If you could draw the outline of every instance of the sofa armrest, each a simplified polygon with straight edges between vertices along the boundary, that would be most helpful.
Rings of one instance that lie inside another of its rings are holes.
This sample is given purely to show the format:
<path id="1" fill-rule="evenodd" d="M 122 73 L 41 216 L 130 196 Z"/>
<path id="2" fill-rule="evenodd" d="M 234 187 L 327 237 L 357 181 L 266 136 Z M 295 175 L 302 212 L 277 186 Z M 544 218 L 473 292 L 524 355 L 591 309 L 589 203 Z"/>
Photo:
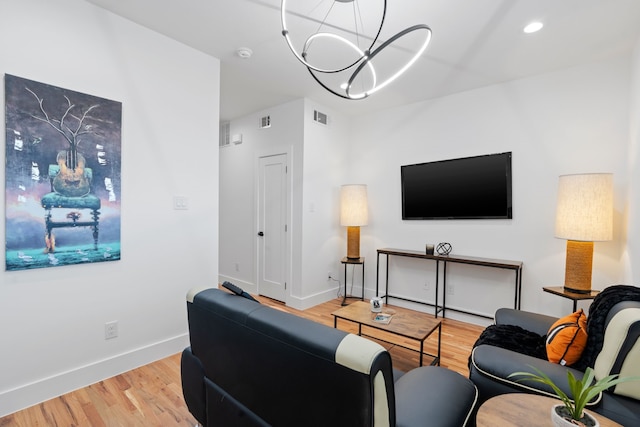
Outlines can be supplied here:
<path id="1" fill-rule="evenodd" d="M 543 336 L 547 335 L 549 329 L 558 318 L 541 314 L 506 308 L 499 308 L 495 314 L 495 325 L 505 324 L 519 326 L 528 331 L 537 333 L 539 335 Z"/>
<path id="2" fill-rule="evenodd" d="M 471 357 L 472 370 L 492 381 L 503 384 L 517 392 L 525 392 L 541 394 L 556 398 L 557 397 L 551 388 L 545 384 L 529 381 L 519 381 L 518 377 L 508 377 L 515 372 L 528 372 L 535 373 L 532 367 L 540 370 L 550 377 L 557 386 L 571 398 L 572 394 L 569 387 L 567 375 L 569 371 L 578 379 L 582 378 L 583 372 L 564 366 L 505 349 L 489 345 L 481 345 L 473 349 Z M 598 394 L 588 405 L 599 403 L 602 394 Z"/>
<path id="3" fill-rule="evenodd" d="M 477 389 L 471 381 L 458 373 L 445 368 L 433 366 L 428 366 L 412 369 L 396 381 L 395 386 L 396 414 L 396 427 L 421 427 L 427 425 L 435 427 L 464 426 L 470 419 L 477 401 Z"/>

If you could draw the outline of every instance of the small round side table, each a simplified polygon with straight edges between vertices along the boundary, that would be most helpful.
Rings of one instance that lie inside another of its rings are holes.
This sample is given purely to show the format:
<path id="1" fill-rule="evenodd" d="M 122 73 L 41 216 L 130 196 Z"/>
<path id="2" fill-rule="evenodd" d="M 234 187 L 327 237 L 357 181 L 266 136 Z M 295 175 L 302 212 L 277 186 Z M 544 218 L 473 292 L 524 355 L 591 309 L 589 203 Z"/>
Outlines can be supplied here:
<path id="1" fill-rule="evenodd" d="M 482 404 L 478 411 L 476 418 L 476 427 L 520 427 L 524 425 L 528 427 L 553 427 L 553 423 L 551 419 L 551 407 L 562 402 L 558 399 L 554 399 L 549 397 L 532 394 L 522 393 L 510 393 L 493 397 Z M 586 411 L 591 415 L 596 417 L 601 427 L 624 427 L 619 424 L 603 416 L 592 411 Z"/>

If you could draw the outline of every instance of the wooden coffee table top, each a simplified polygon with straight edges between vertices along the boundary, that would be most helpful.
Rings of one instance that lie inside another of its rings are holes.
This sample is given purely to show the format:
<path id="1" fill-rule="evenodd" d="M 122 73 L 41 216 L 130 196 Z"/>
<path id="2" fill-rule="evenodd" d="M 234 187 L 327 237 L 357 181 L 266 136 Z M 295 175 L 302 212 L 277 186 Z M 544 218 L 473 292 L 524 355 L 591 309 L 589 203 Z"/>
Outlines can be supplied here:
<path id="1" fill-rule="evenodd" d="M 358 301 L 336 310 L 331 314 L 335 317 L 351 321 L 413 339 L 423 341 L 441 324 L 441 320 L 433 317 L 429 314 L 399 307 L 393 307 L 391 311 L 395 312 L 389 324 L 385 324 L 374 321 L 373 318 L 376 313 L 372 313 L 368 302 Z M 383 308 L 383 312 L 388 311 Z"/>
<path id="2" fill-rule="evenodd" d="M 560 404 L 560 400 L 538 395 L 522 393 L 511 393 L 493 397 L 482 404 L 477 413 L 476 422 L 477 427 L 520 427 L 524 425 L 531 427 L 553 427 L 554 425 L 551 419 L 551 408 L 553 405 Z M 622 427 L 621 425 L 599 414 L 596 414 L 592 411 L 586 411 L 597 418 L 601 427 Z"/>

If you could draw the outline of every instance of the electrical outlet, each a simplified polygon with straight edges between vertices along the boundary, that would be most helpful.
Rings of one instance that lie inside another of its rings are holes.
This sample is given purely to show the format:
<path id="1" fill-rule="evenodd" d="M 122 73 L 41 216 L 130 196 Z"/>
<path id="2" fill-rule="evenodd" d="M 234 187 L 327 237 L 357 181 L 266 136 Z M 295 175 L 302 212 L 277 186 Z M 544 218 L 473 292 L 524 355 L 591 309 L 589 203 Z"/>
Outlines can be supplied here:
<path id="1" fill-rule="evenodd" d="M 113 321 L 105 323 L 105 340 L 116 338 L 118 335 L 118 322 L 116 321 Z"/>
<path id="2" fill-rule="evenodd" d="M 332 279 L 332 275 L 331 271 L 328 272 L 328 276 L 327 280 L 331 280 Z"/>
<path id="3" fill-rule="evenodd" d="M 430 288 L 430 284 L 427 280 L 424 284 L 423 290 L 424 289 L 426 291 L 430 290 L 431 286 Z"/>
<path id="4" fill-rule="evenodd" d="M 446 290 L 446 294 L 449 295 L 454 295 L 455 293 L 454 286 L 451 284 L 447 284 Z"/>

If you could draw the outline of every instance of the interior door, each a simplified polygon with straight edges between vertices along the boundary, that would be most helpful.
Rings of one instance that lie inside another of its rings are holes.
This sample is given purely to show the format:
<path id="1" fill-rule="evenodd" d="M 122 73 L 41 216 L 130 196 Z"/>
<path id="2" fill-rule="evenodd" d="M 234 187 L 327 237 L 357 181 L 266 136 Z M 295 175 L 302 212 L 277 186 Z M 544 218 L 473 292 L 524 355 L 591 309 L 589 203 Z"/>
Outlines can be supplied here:
<path id="1" fill-rule="evenodd" d="M 287 180 L 287 153 L 270 156 L 260 157 L 259 162 L 259 190 L 257 195 L 258 217 L 258 294 L 281 301 L 286 301 L 287 208 L 288 203 Z"/>

